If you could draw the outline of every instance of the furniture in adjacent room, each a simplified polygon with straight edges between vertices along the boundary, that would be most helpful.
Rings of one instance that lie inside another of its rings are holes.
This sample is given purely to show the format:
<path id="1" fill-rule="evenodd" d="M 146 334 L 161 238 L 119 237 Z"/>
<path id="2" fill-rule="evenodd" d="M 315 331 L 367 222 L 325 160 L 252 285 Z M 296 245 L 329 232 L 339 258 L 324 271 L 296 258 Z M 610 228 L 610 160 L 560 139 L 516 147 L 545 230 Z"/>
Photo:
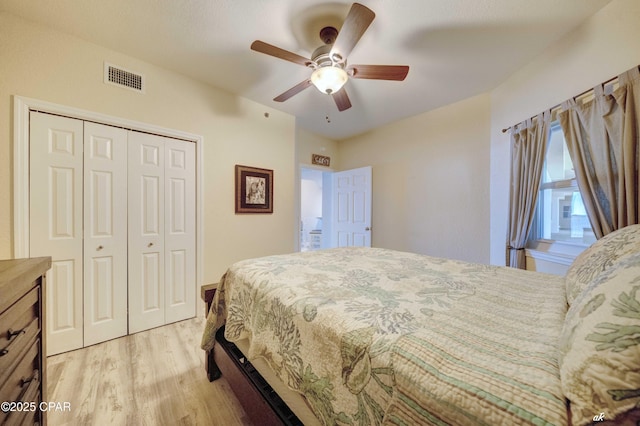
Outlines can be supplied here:
<path id="1" fill-rule="evenodd" d="M 46 424 L 46 411 L 40 411 L 39 403 L 46 401 L 46 360 L 44 351 L 45 335 L 45 274 L 51 265 L 51 257 L 40 257 L 28 259 L 4 260 L 0 261 L 0 402 L 9 404 L 7 412 L 0 410 L 0 424 Z M 24 411 L 25 406 L 30 409 Z"/>
<path id="2" fill-rule="evenodd" d="M 309 246 L 310 250 L 317 250 L 321 248 L 322 240 L 322 231 L 320 230 L 313 230 L 309 232 Z"/>

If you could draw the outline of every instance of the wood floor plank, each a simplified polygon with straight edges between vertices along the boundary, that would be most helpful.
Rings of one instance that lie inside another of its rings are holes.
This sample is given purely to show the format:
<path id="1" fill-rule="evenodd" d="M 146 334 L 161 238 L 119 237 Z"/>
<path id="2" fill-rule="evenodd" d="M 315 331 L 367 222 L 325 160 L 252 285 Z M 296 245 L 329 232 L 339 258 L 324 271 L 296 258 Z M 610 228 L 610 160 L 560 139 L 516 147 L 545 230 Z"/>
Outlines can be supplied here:
<path id="1" fill-rule="evenodd" d="M 204 353 L 199 346 L 201 334 L 204 327 L 204 318 L 195 318 L 102 343 L 86 348 L 53 356 L 47 359 L 48 401 L 71 402 L 71 412 L 48 412 L 48 424 L 52 426 L 75 425 L 246 425 L 252 425 L 226 381 L 224 377 L 212 383 L 208 382 L 204 368 Z"/>

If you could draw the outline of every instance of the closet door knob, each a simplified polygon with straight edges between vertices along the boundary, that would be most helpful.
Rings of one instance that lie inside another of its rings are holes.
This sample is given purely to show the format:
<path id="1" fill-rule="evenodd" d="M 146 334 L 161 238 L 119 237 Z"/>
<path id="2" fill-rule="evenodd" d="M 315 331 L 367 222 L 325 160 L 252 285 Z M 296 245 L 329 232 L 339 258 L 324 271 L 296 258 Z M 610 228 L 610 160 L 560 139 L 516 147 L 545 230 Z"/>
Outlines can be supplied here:
<path id="1" fill-rule="evenodd" d="M 148 242 L 148 247 L 152 247 L 153 245 L 153 244 L 151 241 L 149 244 Z"/>
<path id="2" fill-rule="evenodd" d="M 104 247 L 101 245 L 100 244 L 97 248 L 98 251 L 103 249 Z"/>

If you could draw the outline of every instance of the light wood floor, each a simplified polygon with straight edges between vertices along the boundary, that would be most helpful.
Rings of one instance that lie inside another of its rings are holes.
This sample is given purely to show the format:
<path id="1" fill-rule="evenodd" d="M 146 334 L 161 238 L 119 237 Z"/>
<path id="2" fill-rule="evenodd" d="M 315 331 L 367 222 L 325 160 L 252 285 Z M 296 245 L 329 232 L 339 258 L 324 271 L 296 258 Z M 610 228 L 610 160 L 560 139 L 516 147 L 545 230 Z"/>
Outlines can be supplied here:
<path id="1" fill-rule="evenodd" d="M 251 424 L 224 378 L 211 383 L 207 380 L 204 368 L 204 353 L 199 346 L 205 320 L 200 317 L 139 333 L 78 350 L 47 358 L 48 401 L 71 402 L 71 413 L 48 412 L 48 424 L 52 426 L 63 425 L 245 425 Z"/>

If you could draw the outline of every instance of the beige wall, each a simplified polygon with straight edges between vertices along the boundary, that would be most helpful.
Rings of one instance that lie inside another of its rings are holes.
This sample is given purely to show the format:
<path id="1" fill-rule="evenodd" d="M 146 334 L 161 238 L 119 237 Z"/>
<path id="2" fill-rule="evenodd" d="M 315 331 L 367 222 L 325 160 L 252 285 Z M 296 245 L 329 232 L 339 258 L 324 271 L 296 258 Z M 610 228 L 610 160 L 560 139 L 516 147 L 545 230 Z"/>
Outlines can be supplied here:
<path id="1" fill-rule="evenodd" d="M 200 135 L 204 138 L 203 160 L 204 200 L 204 282 L 217 281 L 228 265 L 237 259 L 292 251 L 294 238 L 294 202 L 291 196 L 294 190 L 295 163 L 295 122 L 293 117 L 125 55 L 2 13 L 0 17 L 0 141 L 0 258 L 11 258 L 13 245 L 12 194 L 12 95 L 18 95 Z M 234 215 L 234 168 L 235 164 L 274 169 L 275 192 L 274 199 L 274 215 Z M 103 83 L 103 61 L 145 74 L 147 87 L 143 95 Z"/>
<path id="2" fill-rule="evenodd" d="M 311 165 L 311 154 L 319 154 L 325 156 L 329 156 L 331 159 L 330 167 L 328 168 L 318 166 L 318 169 L 331 169 L 336 170 L 339 168 L 338 147 L 338 142 L 307 131 L 297 126 L 296 133 L 296 153 L 297 163 L 300 165 Z"/>
<path id="3" fill-rule="evenodd" d="M 548 49 L 539 57 L 513 75 L 491 93 L 491 263 L 504 265 L 505 259 L 505 249 L 508 203 L 509 167 L 509 133 L 502 134 L 501 130 L 536 114 L 640 64 L 640 0 L 615 0 Z"/>
<path id="4" fill-rule="evenodd" d="M 488 95 L 480 95 L 439 109 L 387 125 L 372 132 L 340 142 L 339 147 L 340 168 L 344 170 L 368 165 L 372 165 L 373 181 L 372 245 L 376 246 L 477 262 L 488 263 L 489 233 L 489 142 L 490 104 Z"/>

